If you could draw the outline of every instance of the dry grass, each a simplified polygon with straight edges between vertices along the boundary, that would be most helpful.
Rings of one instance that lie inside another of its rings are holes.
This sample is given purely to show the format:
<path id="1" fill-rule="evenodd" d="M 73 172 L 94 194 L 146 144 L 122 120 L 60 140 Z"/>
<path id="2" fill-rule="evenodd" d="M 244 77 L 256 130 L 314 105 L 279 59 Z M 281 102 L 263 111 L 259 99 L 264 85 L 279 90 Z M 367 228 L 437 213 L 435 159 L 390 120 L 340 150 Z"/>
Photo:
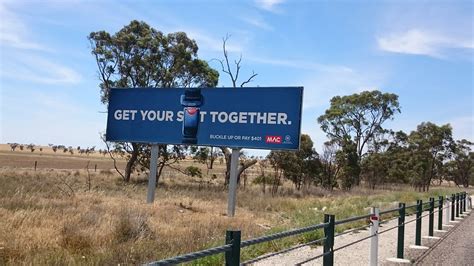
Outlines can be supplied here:
<path id="1" fill-rule="evenodd" d="M 221 177 L 211 181 L 207 176 L 202 184 L 200 179 L 182 176 L 175 171 L 166 171 L 157 191 L 155 204 L 145 204 L 146 182 L 137 177 L 133 183 L 124 184 L 114 172 L 106 169 L 91 173 L 92 189 L 88 191 L 86 170 L 58 170 L 44 169 L 36 171 L 26 169 L 0 168 L 0 264 L 14 265 L 19 264 L 137 264 L 223 244 L 226 229 L 233 228 L 242 230 L 243 240 L 277 231 L 321 222 L 323 213 L 334 213 L 338 218 L 367 213 L 367 207 L 376 204 L 384 208 L 391 207 L 399 200 L 409 202 L 419 197 L 426 198 L 437 193 L 423 194 L 402 191 L 370 190 L 359 188 L 349 192 L 336 191 L 331 193 L 314 187 L 304 192 L 296 191 L 288 184 L 284 185 L 277 196 L 273 197 L 269 193 L 263 194 L 260 186 L 248 184 L 246 188 L 241 188 L 238 195 L 237 217 L 231 219 L 225 215 L 227 204 L 227 191 L 222 188 Z M 301 237 L 244 250 L 244 258 L 300 241 Z M 206 264 L 221 264 L 218 258 L 202 262 Z M 318 233 L 303 236 L 303 239 L 316 237 Z"/>
<path id="2" fill-rule="evenodd" d="M 254 213 L 247 211 L 241 211 L 237 219 L 230 219 L 223 214 L 226 207 L 226 192 L 216 187 L 209 198 L 209 191 L 199 190 L 192 185 L 187 189 L 177 191 L 180 185 L 168 185 L 158 190 L 156 203 L 151 205 L 145 204 L 146 184 L 123 184 L 117 177 L 98 173 L 93 175 L 93 191 L 86 191 L 86 179 L 84 173 L 77 175 L 72 171 L 27 171 L 17 172 L 9 170 L 0 171 L 2 185 L 0 189 L 0 245 L 1 257 L 0 264 L 9 263 L 46 264 L 80 263 L 95 264 L 130 263 L 134 264 L 205 248 L 216 243 L 222 243 L 224 233 L 227 228 L 241 228 L 247 237 L 262 233 L 263 229 L 256 224 L 269 223 L 263 218 L 256 217 Z M 67 193 L 70 186 L 74 194 Z"/>

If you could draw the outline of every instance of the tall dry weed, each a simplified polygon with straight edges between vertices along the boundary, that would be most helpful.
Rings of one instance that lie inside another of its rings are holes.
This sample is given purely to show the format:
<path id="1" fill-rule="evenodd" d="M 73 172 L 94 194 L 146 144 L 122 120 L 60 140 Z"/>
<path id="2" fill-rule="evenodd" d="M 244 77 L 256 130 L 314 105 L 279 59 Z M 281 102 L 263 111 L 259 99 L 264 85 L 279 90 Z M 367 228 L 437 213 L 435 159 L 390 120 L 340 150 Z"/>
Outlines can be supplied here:
<path id="1" fill-rule="evenodd" d="M 148 225 L 148 216 L 144 213 L 140 212 L 136 212 L 129 210 L 123 210 L 117 215 L 114 229 L 112 233 L 113 239 L 119 243 L 124 243 L 124 242 L 141 240 L 146 239 L 154 239 L 155 235 Z"/>

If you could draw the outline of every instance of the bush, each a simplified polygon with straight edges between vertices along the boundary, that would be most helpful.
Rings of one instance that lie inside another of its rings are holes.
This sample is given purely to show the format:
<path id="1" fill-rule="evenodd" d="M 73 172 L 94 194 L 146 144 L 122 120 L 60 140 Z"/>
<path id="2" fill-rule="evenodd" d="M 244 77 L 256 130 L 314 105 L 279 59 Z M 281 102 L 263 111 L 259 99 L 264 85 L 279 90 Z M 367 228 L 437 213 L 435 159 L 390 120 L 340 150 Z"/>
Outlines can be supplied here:
<path id="1" fill-rule="evenodd" d="M 202 174 L 201 170 L 197 167 L 193 166 L 188 166 L 185 170 L 186 175 L 193 177 L 194 177 L 198 176 L 196 177 L 202 178 Z"/>
<path id="2" fill-rule="evenodd" d="M 270 176 L 263 175 L 259 175 L 251 182 L 254 184 L 264 184 L 273 185 L 275 181 L 275 179 Z M 279 185 L 281 185 L 280 183 Z"/>
<path id="3" fill-rule="evenodd" d="M 64 224 L 60 232 L 60 246 L 73 252 L 80 252 L 91 248 L 92 244 L 90 237 L 81 232 L 76 225 Z"/>
<path id="4" fill-rule="evenodd" d="M 119 217 L 119 219 L 116 224 L 113 233 L 113 238 L 119 243 L 130 241 L 135 241 L 139 239 L 145 239 L 143 238 L 153 239 L 154 235 L 153 231 L 149 228 L 146 214 L 133 214 L 128 211 L 123 211 Z"/>

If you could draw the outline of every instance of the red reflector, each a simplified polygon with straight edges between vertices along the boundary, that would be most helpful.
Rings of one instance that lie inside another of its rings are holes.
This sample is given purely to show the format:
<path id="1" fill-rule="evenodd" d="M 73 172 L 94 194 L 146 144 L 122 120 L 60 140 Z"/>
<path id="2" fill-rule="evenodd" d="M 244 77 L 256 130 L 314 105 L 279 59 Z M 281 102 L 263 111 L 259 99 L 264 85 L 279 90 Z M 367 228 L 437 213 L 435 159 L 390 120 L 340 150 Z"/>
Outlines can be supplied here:
<path id="1" fill-rule="evenodd" d="M 377 220 L 380 218 L 376 216 L 372 216 L 371 215 L 370 220 Z"/>

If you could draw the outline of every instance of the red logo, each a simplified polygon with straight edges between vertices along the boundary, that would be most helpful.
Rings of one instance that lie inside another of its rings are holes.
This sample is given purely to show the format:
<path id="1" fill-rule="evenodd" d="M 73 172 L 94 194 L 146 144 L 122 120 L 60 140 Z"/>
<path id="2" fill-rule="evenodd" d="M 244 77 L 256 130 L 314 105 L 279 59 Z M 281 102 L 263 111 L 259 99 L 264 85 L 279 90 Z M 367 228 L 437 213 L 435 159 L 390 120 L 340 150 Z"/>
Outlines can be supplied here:
<path id="1" fill-rule="evenodd" d="M 265 139 L 266 143 L 270 143 L 281 144 L 282 142 L 282 137 L 280 136 L 266 136 Z"/>
<path id="2" fill-rule="evenodd" d="M 197 113 L 197 108 L 193 107 L 189 107 L 187 108 L 187 112 L 189 115 L 193 115 Z"/>

